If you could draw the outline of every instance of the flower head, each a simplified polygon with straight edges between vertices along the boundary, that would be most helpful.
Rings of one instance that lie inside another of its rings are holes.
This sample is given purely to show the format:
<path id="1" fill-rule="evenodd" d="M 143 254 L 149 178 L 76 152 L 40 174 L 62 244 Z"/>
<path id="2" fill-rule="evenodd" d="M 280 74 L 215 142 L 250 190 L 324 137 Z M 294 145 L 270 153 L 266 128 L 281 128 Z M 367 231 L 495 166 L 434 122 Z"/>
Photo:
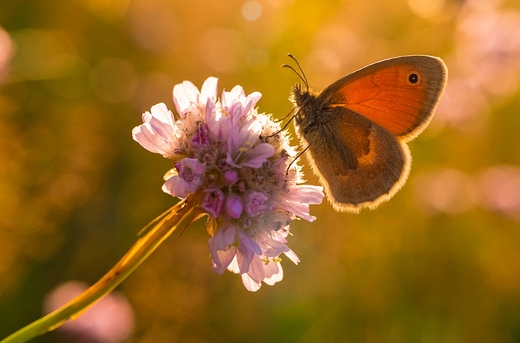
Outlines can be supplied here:
<path id="1" fill-rule="evenodd" d="M 163 103 L 155 106 L 143 115 L 143 124 L 133 129 L 133 138 L 149 151 L 158 153 L 173 161 L 173 167 L 165 176 L 163 191 L 175 197 L 183 198 L 192 197 L 192 203 L 209 215 L 208 230 L 211 236 L 208 242 L 214 271 L 222 274 L 226 269 L 241 275 L 245 287 L 250 291 L 258 290 L 262 282 L 272 285 L 283 278 L 280 255 L 284 255 L 297 264 L 299 260 L 296 254 L 286 245 L 290 222 L 298 217 L 310 221 L 315 219 L 309 212 L 309 205 L 322 203 L 323 197 L 322 187 L 303 184 L 302 174 L 299 165 L 291 162 L 296 154 L 285 132 L 280 132 L 280 126 L 267 115 L 258 113 L 255 107 L 261 96 L 258 91 L 246 96 L 241 86 L 236 86 L 229 92 L 223 92 L 220 99 L 217 98 L 217 78 L 210 77 L 204 83 L 200 92 L 189 80 L 177 85 L 173 91 L 175 105 L 179 116 L 175 117 Z"/>

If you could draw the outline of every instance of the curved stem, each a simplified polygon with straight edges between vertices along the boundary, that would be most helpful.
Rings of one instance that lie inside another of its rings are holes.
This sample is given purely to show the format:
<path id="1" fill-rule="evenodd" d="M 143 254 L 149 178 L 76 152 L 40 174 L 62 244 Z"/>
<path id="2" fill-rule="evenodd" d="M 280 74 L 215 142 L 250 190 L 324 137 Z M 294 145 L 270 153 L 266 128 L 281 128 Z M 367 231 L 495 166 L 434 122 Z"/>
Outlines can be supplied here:
<path id="1" fill-rule="evenodd" d="M 27 341 L 59 327 L 66 321 L 70 319 L 75 319 L 116 287 L 138 267 L 168 236 L 188 218 L 194 213 L 194 206 L 187 206 L 187 201 L 183 200 L 168 210 L 153 221 L 149 225 L 153 225 L 149 231 L 141 237 L 119 261 L 119 262 L 98 281 L 84 292 L 57 310 L 37 320 L 14 333 L 0 342 L 1 343 L 19 343 Z"/>

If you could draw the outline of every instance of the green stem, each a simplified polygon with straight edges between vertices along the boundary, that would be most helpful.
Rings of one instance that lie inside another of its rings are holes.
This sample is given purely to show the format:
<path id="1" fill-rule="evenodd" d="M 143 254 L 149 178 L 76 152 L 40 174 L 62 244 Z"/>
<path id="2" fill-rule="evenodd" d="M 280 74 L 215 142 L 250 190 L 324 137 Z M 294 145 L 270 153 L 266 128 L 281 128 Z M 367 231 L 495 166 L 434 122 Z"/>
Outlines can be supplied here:
<path id="1" fill-rule="evenodd" d="M 70 319 L 77 319 L 81 314 L 120 284 L 125 279 L 181 224 L 194 213 L 194 206 L 187 206 L 187 201 L 183 200 L 174 206 L 153 221 L 150 225 L 155 224 L 144 236 L 140 237 L 127 253 L 122 257 L 118 263 L 97 282 L 84 292 L 71 301 L 55 311 L 37 320 L 14 333 L 0 342 L 1 343 L 19 343 L 27 341 L 57 328 Z"/>

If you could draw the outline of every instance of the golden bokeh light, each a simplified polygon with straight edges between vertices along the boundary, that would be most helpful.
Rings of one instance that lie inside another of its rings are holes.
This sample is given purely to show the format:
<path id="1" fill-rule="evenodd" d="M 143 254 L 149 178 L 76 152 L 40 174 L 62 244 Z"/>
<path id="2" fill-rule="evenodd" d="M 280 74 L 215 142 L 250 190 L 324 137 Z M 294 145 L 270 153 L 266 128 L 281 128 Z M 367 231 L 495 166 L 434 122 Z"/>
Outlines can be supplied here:
<path id="1" fill-rule="evenodd" d="M 92 285 L 128 250 L 142 227 L 177 201 L 161 191 L 162 177 L 172 162 L 148 153 L 132 140 L 131 129 L 141 123 L 141 114 L 161 101 L 173 109 L 172 88 L 186 79 L 200 86 L 208 76 L 218 77 L 220 90 L 242 85 L 247 93 L 262 92 L 258 110 L 282 119 L 292 109 L 288 98 L 291 85 L 302 80 L 280 65 L 289 62 L 286 53 L 295 54 L 312 86 L 319 90 L 340 77 L 377 60 L 407 54 L 428 54 L 442 57 L 450 70 L 448 86 L 430 126 L 410 146 L 414 160 L 408 182 L 394 198 L 374 211 L 363 211 L 357 215 L 336 213 L 327 202 L 310 209 L 317 222 L 294 221 L 288 241 L 301 260 L 297 267 L 284 260 L 284 281 L 255 293 L 245 291 L 240 280 L 229 272 L 221 276 L 212 271 L 204 220 L 193 224 L 179 236 L 168 239 L 118 290 L 125 295 L 136 320 L 123 342 L 491 342 L 509 343 L 520 341 L 520 135 L 520 8 L 515 0 L 406 0 L 388 1 L 233 0 L 229 1 L 105 0 L 74 1 L 50 0 L 43 2 L 2 1 L 0 5 L 0 299 L 0 339 L 40 317 L 45 297 L 56 287 L 73 279 Z M 37 342 L 91 342 L 83 336 L 57 331 L 38 338 Z M 310 184 L 318 183 L 308 165 L 303 167 Z"/>

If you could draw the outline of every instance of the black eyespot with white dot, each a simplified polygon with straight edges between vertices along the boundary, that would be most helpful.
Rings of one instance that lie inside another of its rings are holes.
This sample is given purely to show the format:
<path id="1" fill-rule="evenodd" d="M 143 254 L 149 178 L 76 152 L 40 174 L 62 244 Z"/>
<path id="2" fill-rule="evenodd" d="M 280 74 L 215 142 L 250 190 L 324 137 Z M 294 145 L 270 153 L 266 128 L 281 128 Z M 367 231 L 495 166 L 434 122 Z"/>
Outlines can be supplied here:
<path id="1" fill-rule="evenodd" d="M 408 81 L 412 84 L 417 84 L 419 81 L 419 75 L 417 73 L 413 72 L 408 75 Z"/>

